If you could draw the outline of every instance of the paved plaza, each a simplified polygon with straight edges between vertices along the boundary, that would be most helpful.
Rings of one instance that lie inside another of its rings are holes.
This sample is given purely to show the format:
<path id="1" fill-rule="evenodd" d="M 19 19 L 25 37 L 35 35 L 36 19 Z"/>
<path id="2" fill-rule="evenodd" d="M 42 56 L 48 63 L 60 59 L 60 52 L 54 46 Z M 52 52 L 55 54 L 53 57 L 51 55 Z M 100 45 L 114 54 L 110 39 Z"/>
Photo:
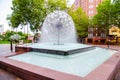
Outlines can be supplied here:
<path id="1" fill-rule="evenodd" d="M 1 69 L 0 70 L 0 80 L 21 80 L 21 79 L 14 75 L 10 74 L 10 73 L 5 71 Z M 10 44 L 0 44 L 0 56 L 4 56 L 10 53 L 11 53 L 10 46 Z M 12 46 L 14 47 L 15 45 Z M 13 48 L 13 49 L 14 49 L 14 48 Z"/>
<path id="2" fill-rule="evenodd" d="M 0 44 L 0 56 L 5 55 L 9 53 L 11 53 L 10 46 L 10 44 Z M 13 45 L 13 52 L 14 50 L 14 46 L 16 45 Z"/>

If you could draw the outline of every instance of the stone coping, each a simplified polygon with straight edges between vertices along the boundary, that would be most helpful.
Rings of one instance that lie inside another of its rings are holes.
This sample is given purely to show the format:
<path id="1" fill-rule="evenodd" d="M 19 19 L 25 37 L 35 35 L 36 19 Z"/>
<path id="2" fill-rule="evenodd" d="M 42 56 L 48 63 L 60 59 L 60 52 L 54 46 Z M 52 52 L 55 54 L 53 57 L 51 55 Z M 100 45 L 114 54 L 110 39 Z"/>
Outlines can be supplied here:
<path id="1" fill-rule="evenodd" d="M 63 50 L 58 50 L 54 49 L 56 50 L 52 49 L 48 49 L 38 48 L 23 46 L 24 47 L 20 46 L 15 46 L 15 51 L 20 51 L 20 50 L 24 51 L 28 51 L 29 50 L 30 51 L 39 52 L 51 54 L 63 55 L 67 56 L 65 55 L 77 54 L 78 53 L 87 51 L 95 49 L 97 47 L 93 46 L 89 47 L 88 45 L 88 47 L 78 48 L 65 51 Z"/>
<path id="2" fill-rule="evenodd" d="M 85 77 L 85 80 L 114 80 L 115 76 L 120 68 L 120 52 L 119 50 L 116 54 L 111 57 L 101 65 L 98 67 L 93 71 Z"/>

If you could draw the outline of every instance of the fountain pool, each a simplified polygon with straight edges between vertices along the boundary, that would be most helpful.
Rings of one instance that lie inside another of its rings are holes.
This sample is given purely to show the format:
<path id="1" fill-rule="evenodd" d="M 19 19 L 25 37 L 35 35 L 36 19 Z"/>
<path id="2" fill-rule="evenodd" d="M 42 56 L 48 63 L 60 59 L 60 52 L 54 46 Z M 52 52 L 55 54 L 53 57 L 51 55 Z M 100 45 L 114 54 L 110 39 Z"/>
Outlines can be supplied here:
<path id="1" fill-rule="evenodd" d="M 9 57 L 11 59 L 27 63 L 43 67 L 54 70 L 70 74 L 78 76 L 85 77 L 87 75 L 97 67 L 103 63 L 109 58 L 117 52 L 114 50 L 104 49 L 96 47 L 94 50 L 92 50 L 84 52 L 71 55 L 66 56 L 49 54 L 34 52 L 30 52 L 15 56 Z"/>

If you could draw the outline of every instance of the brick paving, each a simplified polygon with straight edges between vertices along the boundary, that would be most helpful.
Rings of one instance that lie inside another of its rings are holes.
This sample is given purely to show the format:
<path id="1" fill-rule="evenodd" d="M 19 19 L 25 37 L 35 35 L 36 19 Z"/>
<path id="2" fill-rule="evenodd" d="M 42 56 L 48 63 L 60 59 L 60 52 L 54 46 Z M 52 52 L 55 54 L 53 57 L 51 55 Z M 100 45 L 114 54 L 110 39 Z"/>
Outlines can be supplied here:
<path id="1" fill-rule="evenodd" d="M 109 45 L 109 48 L 112 49 L 116 50 L 120 50 L 120 45 Z M 96 46 L 104 48 L 108 48 L 108 46 L 106 45 L 93 45 L 91 46 Z"/>
<path id="2" fill-rule="evenodd" d="M 0 80 L 23 80 L 18 77 L 14 75 L 9 73 L 10 72 L 3 71 L 5 70 L 0 69 Z"/>
<path id="3" fill-rule="evenodd" d="M 0 80 L 23 80 L 18 77 L 12 74 L 1 69 L 0 70 Z M 0 56 L 3 56 L 11 53 L 10 46 L 10 44 L 0 44 Z M 14 47 L 15 45 L 12 46 Z M 14 48 L 13 48 L 13 49 L 14 49 Z"/>
<path id="4" fill-rule="evenodd" d="M 10 46 L 10 44 L 0 44 L 0 56 L 5 55 L 9 53 L 11 53 Z M 13 52 L 14 50 L 14 46 L 16 45 L 13 45 Z"/>
<path id="5" fill-rule="evenodd" d="M 9 72 L 4 71 L 4 70 L 0 69 L 0 80 L 23 80 L 16 76 L 15 75 L 11 74 Z M 0 56 L 2 56 L 11 53 L 11 51 L 10 51 L 10 44 L 0 44 Z M 111 49 L 120 50 L 120 46 L 112 45 L 109 46 L 109 48 L 111 48 Z M 108 46 L 107 45 L 92 45 L 92 46 L 104 47 L 104 48 L 108 48 Z M 117 78 L 119 78 L 119 79 L 116 79 L 116 80 L 119 80 L 120 79 L 120 74 L 118 74 L 119 76 Z M 13 46 L 15 46 L 14 44 Z M 120 73 L 120 72 L 119 72 Z"/>

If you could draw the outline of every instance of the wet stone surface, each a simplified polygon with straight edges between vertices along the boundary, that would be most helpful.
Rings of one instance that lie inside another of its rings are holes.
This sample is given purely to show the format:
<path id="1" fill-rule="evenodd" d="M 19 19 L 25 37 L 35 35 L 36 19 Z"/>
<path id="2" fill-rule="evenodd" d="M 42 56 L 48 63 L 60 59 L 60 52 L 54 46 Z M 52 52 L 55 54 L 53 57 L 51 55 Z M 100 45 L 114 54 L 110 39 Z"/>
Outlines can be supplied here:
<path id="1" fill-rule="evenodd" d="M 0 70 L 0 80 L 23 80 L 18 77 L 12 74 L 1 69 Z M 2 56 L 10 53 L 11 52 L 10 49 L 10 44 L 0 44 L 0 56 Z M 13 44 L 13 48 L 14 50 L 14 46 Z"/>
<path id="2" fill-rule="evenodd" d="M 23 80 L 18 77 L 9 73 L 10 72 L 3 71 L 5 70 L 0 69 L 0 80 Z"/>

